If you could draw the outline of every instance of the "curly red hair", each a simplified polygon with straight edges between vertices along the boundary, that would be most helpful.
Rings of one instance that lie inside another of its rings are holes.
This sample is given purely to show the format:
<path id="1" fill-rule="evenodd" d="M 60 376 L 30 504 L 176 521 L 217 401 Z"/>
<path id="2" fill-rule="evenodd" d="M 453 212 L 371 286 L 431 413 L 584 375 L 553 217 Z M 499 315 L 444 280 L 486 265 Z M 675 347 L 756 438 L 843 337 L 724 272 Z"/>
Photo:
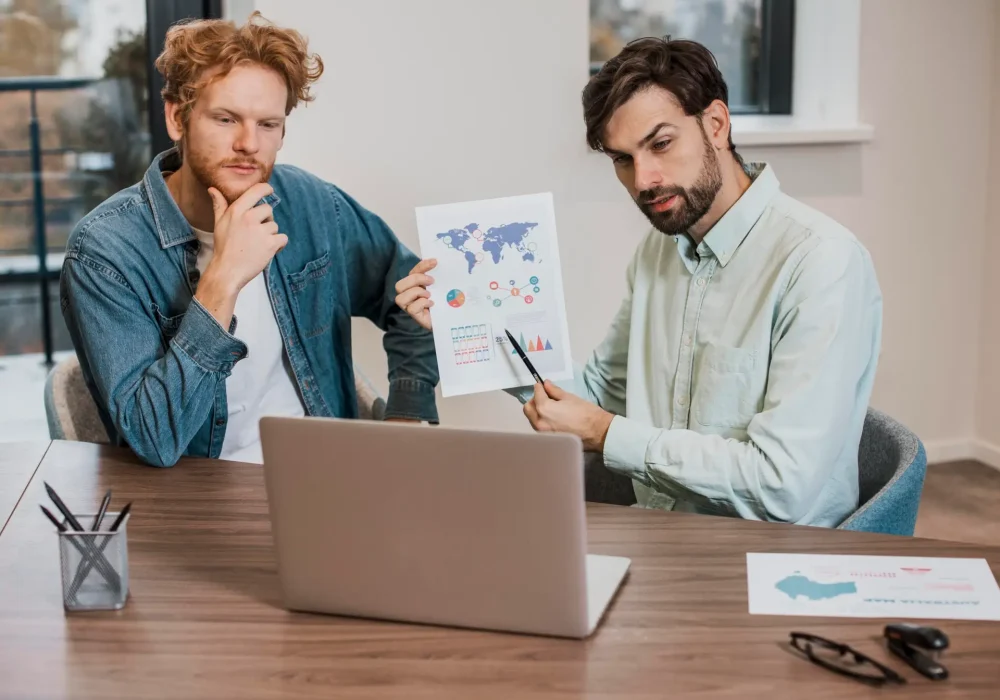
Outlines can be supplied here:
<path id="1" fill-rule="evenodd" d="M 307 40 L 297 31 L 278 27 L 263 18 L 259 11 L 253 13 L 243 26 L 238 27 L 232 22 L 221 20 L 197 20 L 175 24 L 167 32 L 164 50 L 154 64 L 166 83 L 161 92 L 164 102 L 179 105 L 182 123 L 186 124 L 199 93 L 209 82 L 226 75 L 237 65 L 256 64 L 272 69 L 283 78 L 288 88 L 286 115 L 300 103 L 314 100 L 309 88 L 322 74 L 324 67 L 320 56 L 308 53 Z"/>

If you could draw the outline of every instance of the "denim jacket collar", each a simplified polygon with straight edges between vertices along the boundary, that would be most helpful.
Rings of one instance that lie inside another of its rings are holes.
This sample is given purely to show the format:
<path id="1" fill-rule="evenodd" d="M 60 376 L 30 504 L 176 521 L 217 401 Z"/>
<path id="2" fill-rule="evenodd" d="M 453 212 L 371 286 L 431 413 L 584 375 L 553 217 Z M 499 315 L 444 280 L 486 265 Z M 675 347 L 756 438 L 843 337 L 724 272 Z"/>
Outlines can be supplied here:
<path id="1" fill-rule="evenodd" d="M 163 176 L 163 171 L 172 172 L 181 167 L 181 158 L 177 149 L 173 148 L 156 156 L 142 179 L 142 186 L 150 205 L 155 229 L 162 249 L 189 242 L 196 238 L 191 226 L 182 213 L 170 192 Z M 262 199 L 274 208 L 280 202 L 280 198 L 273 193 Z"/>

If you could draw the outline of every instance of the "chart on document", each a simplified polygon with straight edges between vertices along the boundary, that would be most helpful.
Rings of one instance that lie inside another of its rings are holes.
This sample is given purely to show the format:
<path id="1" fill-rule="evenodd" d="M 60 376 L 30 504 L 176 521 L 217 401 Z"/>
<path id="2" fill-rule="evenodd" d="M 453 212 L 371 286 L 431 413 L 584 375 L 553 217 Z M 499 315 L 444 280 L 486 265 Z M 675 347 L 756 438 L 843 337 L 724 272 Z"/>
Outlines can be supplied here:
<path id="1" fill-rule="evenodd" d="M 438 266 L 430 273 L 436 281 L 429 289 L 435 304 L 430 312 L 444 397 L 528 385 L 534 382 L 504 333 L 509 330 L 541 376 L 557 382 L 572 379 L 572 366 L 552 194 L 539 194 L 423 207 L 416 210 L 422 258 L 437 258 Z"/>

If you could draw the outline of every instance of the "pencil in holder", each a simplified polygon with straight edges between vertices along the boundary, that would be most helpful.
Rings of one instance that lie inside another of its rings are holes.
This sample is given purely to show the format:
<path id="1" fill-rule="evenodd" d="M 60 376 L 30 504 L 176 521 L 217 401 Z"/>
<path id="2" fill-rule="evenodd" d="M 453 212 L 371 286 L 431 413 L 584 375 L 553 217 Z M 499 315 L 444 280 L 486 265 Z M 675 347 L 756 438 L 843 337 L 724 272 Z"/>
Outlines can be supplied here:
<path id="1" fill-rule="evenodd" d="M 129 515 L 127 515 L 116 531 L 76 531 L 71 529 L 58 533 L 60 554 L 62 587 L 64 607 L 66 611 L 117 610 L 123 608 L 127 600 L 129 591 L 127 533 Z M 75 515 L 80 522 L 88 522 L 93 518 L 93 514 Z M 115 520 L 117 513 L 107 513 L 104 520 L 109 523 Z"/>

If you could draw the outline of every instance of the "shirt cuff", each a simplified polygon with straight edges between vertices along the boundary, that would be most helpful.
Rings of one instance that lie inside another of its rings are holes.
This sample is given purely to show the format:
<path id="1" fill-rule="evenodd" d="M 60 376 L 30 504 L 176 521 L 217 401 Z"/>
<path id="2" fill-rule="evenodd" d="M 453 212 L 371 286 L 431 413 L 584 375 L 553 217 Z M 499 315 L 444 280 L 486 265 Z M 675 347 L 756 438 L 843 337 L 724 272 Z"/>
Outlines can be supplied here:
<path id="1" fill-rule="evenodd" d="M 240 340 L 225 330 L 197 299 L 192 299 L 175 336 L 172 341 L 198 365 L 207 371 L 229 375 L 235 363 L 247 356 L 247 346 Z"/>
<path id="2" fill-rule="evenodd" d="M 386 403 L 385 418 L 393 418 L 426 421 L 435 425 L 439 422 L 434 386 L 422 381 L 414 379 L 399 379 L 390 382 L 389 395 Z"/>
<path id="3" fill-rule="evenodd" d="M 646 470 L 646 459 L 647 447 L 660 431 L 656 428 L 619 416 L 614 416 L 605 439 L 604 454 L 605 466 L 614 471 L 644 483 Z"/>

